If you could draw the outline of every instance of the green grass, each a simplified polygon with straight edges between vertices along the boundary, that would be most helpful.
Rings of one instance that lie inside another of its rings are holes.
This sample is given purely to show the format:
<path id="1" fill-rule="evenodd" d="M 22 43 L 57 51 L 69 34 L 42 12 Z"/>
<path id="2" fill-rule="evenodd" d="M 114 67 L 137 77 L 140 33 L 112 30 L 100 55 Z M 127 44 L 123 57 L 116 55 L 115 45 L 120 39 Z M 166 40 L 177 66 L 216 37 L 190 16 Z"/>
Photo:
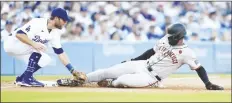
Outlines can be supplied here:
<path id="1" fill-rule="evenodd" d="M 1 94 L 2 102 L 34 102 L 32 101 L 41 102 L 72 102 L 76 101 L 81 102 L 107 102 L 111 101 L 118 102 L 158 102 L 162 101 L 169 102 L 207 102 L 231 102 L 231 95 L 230 93 L 216 92 L 209 92 L 203 93 L 205 92 L 197 93 L 165 93 L 159 92 L 145 93 L 125 92 L 122 93 L 118 92 L 41 92 L 23 91 L 25 92 L 17 91 L 2 91 L 2 96 Z"/>

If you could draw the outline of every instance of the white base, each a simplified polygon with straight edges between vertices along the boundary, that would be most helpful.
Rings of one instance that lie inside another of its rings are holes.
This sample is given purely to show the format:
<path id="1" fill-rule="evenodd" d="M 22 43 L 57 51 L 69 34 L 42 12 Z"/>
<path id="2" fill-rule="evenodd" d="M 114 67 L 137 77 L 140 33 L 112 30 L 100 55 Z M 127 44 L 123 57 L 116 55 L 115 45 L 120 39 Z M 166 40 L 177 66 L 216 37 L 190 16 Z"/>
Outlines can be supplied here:
<path id="1" fill-rule="evenodd" d="M 57 87 L 58 85 L 56 81 L 38 81 L 44 84 L 46 88 L 47 87 Z"/>

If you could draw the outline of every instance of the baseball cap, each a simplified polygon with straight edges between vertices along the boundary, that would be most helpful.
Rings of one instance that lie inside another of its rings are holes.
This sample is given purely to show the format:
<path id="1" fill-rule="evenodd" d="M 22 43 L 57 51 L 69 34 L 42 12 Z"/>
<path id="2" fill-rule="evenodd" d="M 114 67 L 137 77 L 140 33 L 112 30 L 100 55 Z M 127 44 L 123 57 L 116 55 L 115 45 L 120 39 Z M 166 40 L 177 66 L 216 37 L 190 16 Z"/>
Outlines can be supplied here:
<path id="1" fill-rule="evenodd" d="M 32 7 L 30 6 L 26 6 L 25 5 L 24 10 L 27 9 L 32 9 Z"/>
<path id="2" fill-rule="evenodd" d="M 67 13 L 64 9 L 60 8 L 56 8 L 52 11 L 51 16 L 55 17 L 56 16 L 66 21 L 71 21 L 71 20 L 70 16 L 69 18 Z"/>
<path id="3" fill-rule="evenodd" d="M 193 31 L 192 36 L 198 36 L 198 34 L 194 32 Z"/>
<path id="4" fill-rule="evenodd" d="M 86 12 L 87 11 L 88 11 L 87 7 L 83 7 L 83 5 L 80 9 L 80 11 Z"/>
<path id="5" fill-rule="evenodd" d="M 8 20 L 6 21 L 6 25 L 13 25 L 13 22 Z"/>

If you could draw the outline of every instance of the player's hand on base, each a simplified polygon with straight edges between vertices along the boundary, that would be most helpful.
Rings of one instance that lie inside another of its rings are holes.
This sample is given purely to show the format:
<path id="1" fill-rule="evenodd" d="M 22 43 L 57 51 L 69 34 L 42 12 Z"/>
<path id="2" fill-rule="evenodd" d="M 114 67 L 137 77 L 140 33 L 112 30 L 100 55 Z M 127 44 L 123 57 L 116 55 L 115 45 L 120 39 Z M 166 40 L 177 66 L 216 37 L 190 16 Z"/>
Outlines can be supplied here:
<path id="1" fill-rule="evenodd" d="M 206 84 L 206 89 L 209 90 L 224 90 L 224 88 L 218 85 L 214 84 L 213 84 L 210 82 Z"/>
<path id="2" fill-rule="evenodd" d="M 45 45 L 44 45 L 40 43 L 35 43 L 37 42 L 33 43 L 32 47 L 35 48 L 38 52 L 42 52 L 40 51 L 45 52 L 46 50 L 46 49 Z"/>

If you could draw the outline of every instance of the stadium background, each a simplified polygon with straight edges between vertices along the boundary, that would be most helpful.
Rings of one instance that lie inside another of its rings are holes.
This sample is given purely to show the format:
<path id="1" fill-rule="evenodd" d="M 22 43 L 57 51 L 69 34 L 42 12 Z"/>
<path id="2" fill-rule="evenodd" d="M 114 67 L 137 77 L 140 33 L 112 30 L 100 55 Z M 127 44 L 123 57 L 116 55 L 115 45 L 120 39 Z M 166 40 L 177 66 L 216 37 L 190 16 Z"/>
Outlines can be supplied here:
<path id="1" fill-rule="evenodd" d="M 201 64 L 205 66 L 208 72 L 213 73 L 231 73 L 231 2 L 1 2 L 1 39 L 2 43 L 10 32 L 26 23 L 32 18 L 44 17 L 49 18 L 50 13 L 54 8 L 59 7 L 66 9 L 72 19 L 72 21 L 67 24 L 65 28 L 62 29 L 62 36 L 61 40 L 65 50 L 69 56 L 73 65 L 79 70 L 87 73 L 95 70 L 99 68 L 105 68 L 111 65 L 119 63 L 124 60 L 137 56 L 153 46 L 157 40 L 164 36 L 166 27 L 172 23 L 179 22 L 184 23 L 188 31 L 184 41 L 195 51 Z M 25 69 L 25 64 L 7 55 L 4 51 L 1 44 L 1 75 L 17 75 L 22 73 Z M 47 67 L 39 71 L 35 74 L 43 74 L 48 75 L 55 74 L 59 75 L 64 74 L 69 74 L 65 68 L 59 61 L 51 49 L 47 50 L 53 59 L 52 63 Z M 179 73 L 194 73 L 186 65 L 176 72 Z"/>

